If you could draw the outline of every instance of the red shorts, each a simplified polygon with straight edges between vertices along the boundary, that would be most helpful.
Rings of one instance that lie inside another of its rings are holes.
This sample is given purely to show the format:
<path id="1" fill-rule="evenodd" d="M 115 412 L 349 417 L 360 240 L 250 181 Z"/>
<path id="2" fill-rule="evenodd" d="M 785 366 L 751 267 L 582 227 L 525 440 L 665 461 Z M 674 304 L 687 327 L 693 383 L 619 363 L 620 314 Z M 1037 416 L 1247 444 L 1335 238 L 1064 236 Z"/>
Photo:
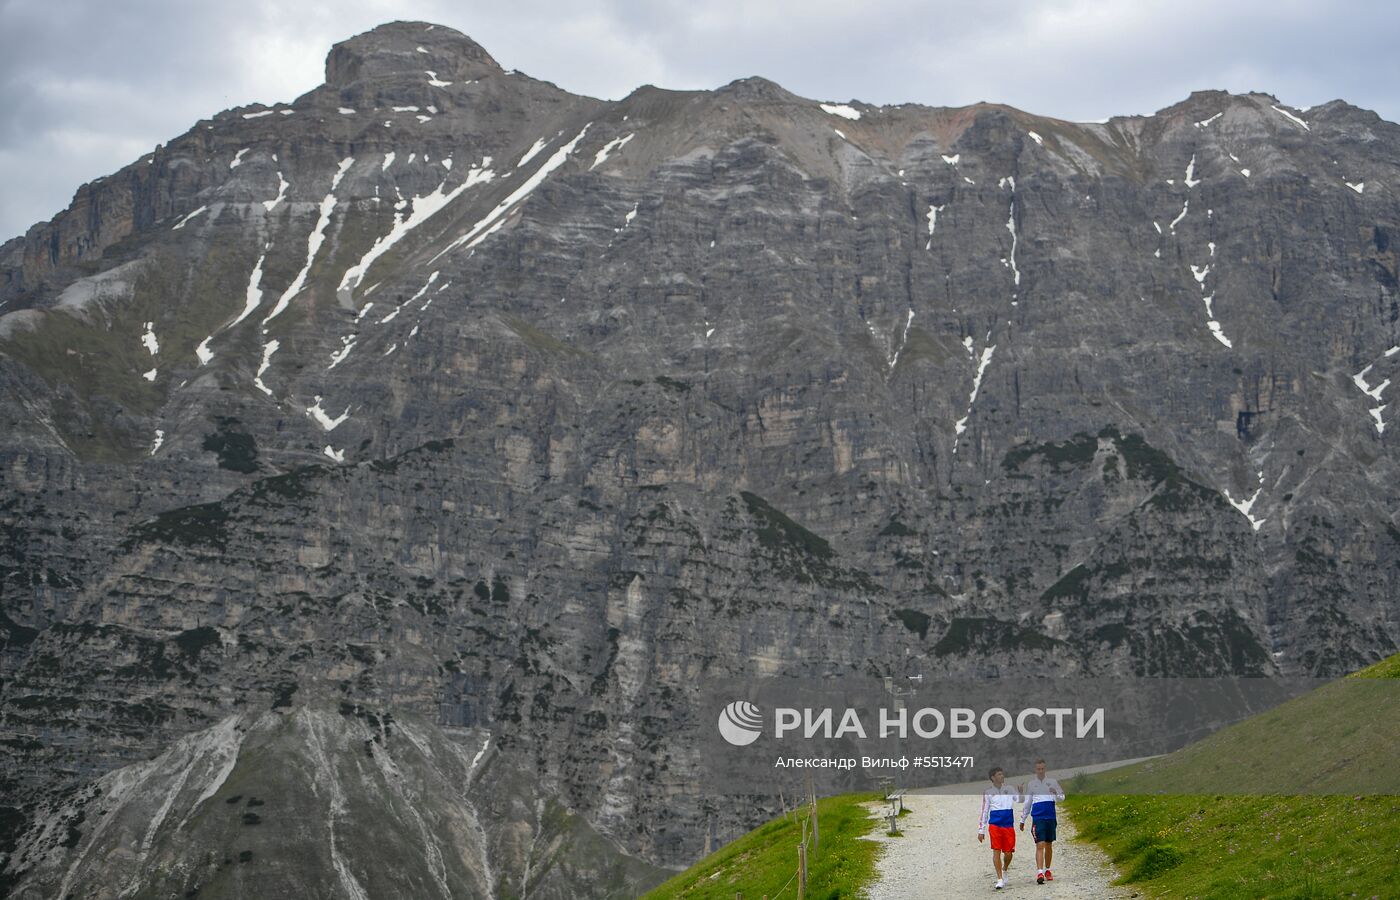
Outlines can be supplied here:
<path id="1" fill-rule="evenodd" d="M 1016 836 L 1014 828 L 993 825 L 989 825 L 990 845 L 993 850 L 1010 852 L 1015 850 Z"/>

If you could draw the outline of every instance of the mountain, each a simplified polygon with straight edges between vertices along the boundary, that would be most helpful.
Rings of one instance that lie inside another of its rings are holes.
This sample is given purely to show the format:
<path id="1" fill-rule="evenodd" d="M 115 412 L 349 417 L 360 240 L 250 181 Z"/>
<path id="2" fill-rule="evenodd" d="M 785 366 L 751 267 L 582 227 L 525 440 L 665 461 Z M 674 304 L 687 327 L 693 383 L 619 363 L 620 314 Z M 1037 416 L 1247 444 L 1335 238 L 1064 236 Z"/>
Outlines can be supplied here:
<path id="1" fill-rule="evenodd" d="M 264 747 L 287 767 L 319 765 L 310 734 L 367 741 L 360 711 L 407 725 L 387 753 L 417 792 L 452 779 L 431 814 L 467 836 L 431 868 L 455 895 L 625 896 L 701 855 L 707 830 L 736 835 L 772 811 L 712 797 L 695 779 L 696 750 L 668 742 L 670 724 L 692 717 L 705 678 L 789 673 L 1338 675 L 1396 651 L 1400 535 L 1389 388 L 1400 360 L 1395 245 L 1400 127 L 1340 101 L 1301 111 L 1264 94 L 1199 93 L 1154 115 L 1072 124 L 989 103 L 957 109 L 809 101 L 757 77 L 693 93 L 643 87 L 615 103 L 576 95 L 502 67 L 468 37 L 445 27 L 398 21 L 335 45 L 324 84 L 291 103 L 224 111 L 78 193 L 68 210 L 0 247 L 0 648 L 5 875 L 23 896 L 46 896 L 63 884 L 133 884 L 148 860 L 212 860 L 138 883 L 152 895 L 253 876 L 283 844 L 248 844 L 211 793 L 209 742 Z M 417 828 L 370 750 L 332 766 L 407 836 Z M 457 756 L 487 745 L 516 775 L 467 784 Z M 137 836 L 151 797 L 101 800 L 137 778 L 171 801 L 157 828 Z M 357 868 L 325 895 L 357 897 L 376 876 Z M 420 881 L 371 884 L 373 897 L 431 894 Z M 320 794 L 328 835 L 350 814 Z M 335 859 L 324 844 L 298 877 L 313 878 Z M 247 848 L 254 870 L 215 872 Z M 526 849 L 482 856 L 474 840 Z"/>

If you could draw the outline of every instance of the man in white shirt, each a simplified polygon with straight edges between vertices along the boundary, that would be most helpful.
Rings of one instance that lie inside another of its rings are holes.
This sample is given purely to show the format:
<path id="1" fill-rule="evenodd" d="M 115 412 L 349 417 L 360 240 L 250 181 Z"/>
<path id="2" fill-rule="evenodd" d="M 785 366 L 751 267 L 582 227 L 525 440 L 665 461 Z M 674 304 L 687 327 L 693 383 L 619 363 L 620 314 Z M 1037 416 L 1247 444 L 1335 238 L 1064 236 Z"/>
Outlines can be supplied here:
<path id="1" fill-rule="evenodd" d="M 1004 769 L 995 766 L 988 774 L 992 785 L 984 790 L 977 838 L 980 844 L 990 836 L 994 870 L 997 877 L 994 889 L 1001 890 L 1005 885 L 1005 870 L 1009 865 L 1015 850 L 1016 835 L 1013 826 L 1015 805 L 1021 800 L 1021 792 L 1016 786 L 1005 783 Z"/>
<path id="2" fill-rule="evenodd" d="M 1024 831 L 1026 819 L 1030 818 L 1032 822 L 1032 834 L 1035 846 L 1038 885 L 1054 880 L 1051 868 L 1054 842 L 1056 838 L 1056 802 L 1065 799 L 1065 793 L 1056 779 L 1046 777 L 1047 766 L 1044 759 L 1038 759 L 1034 766 L 1035 776 L 1024 786 L 1025 799 L 1019 827 Z"/>

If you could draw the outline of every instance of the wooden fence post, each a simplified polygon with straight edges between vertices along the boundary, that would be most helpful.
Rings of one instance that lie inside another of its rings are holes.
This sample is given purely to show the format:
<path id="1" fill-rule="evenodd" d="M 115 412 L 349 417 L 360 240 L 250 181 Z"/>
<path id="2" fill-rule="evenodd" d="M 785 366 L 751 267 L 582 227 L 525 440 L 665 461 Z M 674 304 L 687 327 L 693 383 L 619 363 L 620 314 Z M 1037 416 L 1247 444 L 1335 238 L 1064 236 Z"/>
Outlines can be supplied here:
<path id="1" fill-rule="evenodd" d="M 798 856 L 799 860 L 798 867 L 797 883 L 798 891 L 798 900 L 805 900 L 807 873 L 806 844 L 803 843 L 798 846 Z"/>

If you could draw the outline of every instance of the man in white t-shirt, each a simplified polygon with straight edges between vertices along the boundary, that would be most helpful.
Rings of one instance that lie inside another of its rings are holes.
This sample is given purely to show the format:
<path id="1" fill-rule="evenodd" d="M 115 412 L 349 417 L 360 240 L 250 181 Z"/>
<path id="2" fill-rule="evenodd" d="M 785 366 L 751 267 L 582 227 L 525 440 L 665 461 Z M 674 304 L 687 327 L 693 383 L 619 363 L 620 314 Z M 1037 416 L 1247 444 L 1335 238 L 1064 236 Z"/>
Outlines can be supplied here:
<path id="1" fill-rule="evenodd" d="M 1005 871 L 1009 866 L 1015 850 L 1016 834 L 1013 826 L 1015 806 L 1021 799 L 1021 792 L 1016 786 L 1005 783 L 1004 769 L 995 766 L 989 773 L 990 786 L 984 790 L 977 837 L 980 844 L 990 835 L 993 863 L 997 878 L 994 889 L 1001 890 L 1005 885 Z"/>
<path id="2" fill-rule="evenodd" d="M 1056 802 L 1065 799 L 1065 793 L 1056 779 L 1046 777 L 1047 766 L 1044 759 L 1038 759 L 1034 766 L 1035 775 L 1024 787 L 1025 800 L 1020 820 L 1020 829 L 1024 831 L 1027 817 L 1032 820 L 1032 834 L 1035 846 L 1038 885 L 1054 880 L 1051 868 L 1053 853 L 1053 843 L 1056 838 Z"/>

